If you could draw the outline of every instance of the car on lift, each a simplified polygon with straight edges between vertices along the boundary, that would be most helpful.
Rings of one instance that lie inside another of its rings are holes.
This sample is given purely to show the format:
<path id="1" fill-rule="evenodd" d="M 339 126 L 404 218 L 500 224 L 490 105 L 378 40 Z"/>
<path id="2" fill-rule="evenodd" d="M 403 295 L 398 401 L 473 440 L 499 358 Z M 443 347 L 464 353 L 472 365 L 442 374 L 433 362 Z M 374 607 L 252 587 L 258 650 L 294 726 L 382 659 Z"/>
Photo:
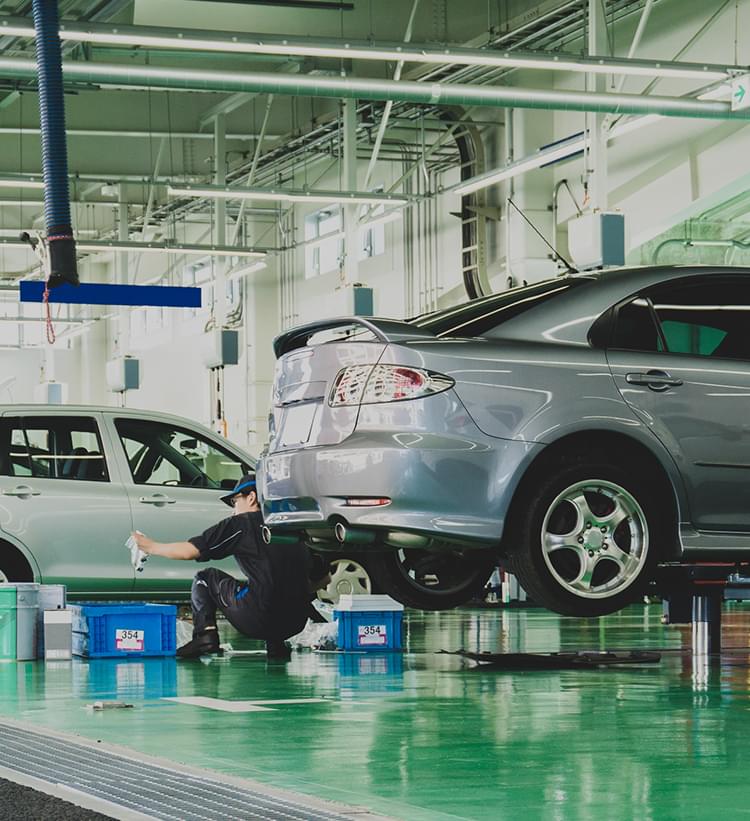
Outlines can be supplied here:
<path id="1" fill-rule="evenodd" d="M 71 597 L 187 600 L 195 567 L 190 563 L 150 560 L 143 573 L 135 573 L 123 543 L 135 527 L 164 542 L 195 535 L 230 513 L 220 499 L 256 462 L 250 455 L 208 429 L 183 418 L 162 413 L 102 407 L 43 405 L 0 405 L 0 581 L 36 581 L 65 584 Z M 332 583 L 318 595 L 325 601 L 336 601 L 341 592 L 369 592 L 372 588 L 367 569 L 341 552 L 331 557 Z M 216 564 L 228 572 L 238 572 L 235 561 L 228 559 Z"/>
<path id="2" fill-rule="evenodd" d="M 566 615 L 595 616 L 617 611 L 644 591 L 659 563 L 702 557 L 729 560 L 750 555 L 750 269 L 653 267 L 568 275 L 478 299 L 405 322 L 359 317 L 319 321 L 286 331 L 274 341 L 277 358 L 269 441 L 257 472 L 269 539 L 287 532 L 301 533 L 322 549 L 340 549 L 341 543 L 369 555 L 376 582 L 407 605 L 438 609 L 464 602 L 498 560 L 513 571 L 535 602 Z"/>

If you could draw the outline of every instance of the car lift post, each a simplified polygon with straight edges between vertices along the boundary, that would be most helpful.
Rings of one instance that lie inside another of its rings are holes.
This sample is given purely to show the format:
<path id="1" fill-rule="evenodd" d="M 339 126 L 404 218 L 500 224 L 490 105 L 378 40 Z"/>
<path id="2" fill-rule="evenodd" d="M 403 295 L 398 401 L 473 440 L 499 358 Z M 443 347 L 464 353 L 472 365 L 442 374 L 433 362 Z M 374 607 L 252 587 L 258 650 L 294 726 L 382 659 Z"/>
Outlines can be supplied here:
<path id="1" fill-rule="evenodd" d="M 664 624 L 692 624 L 692 651 L 694 655 L 718 655 L 721 651 L 721 621 L 724 593 L 728 577 L 739 569 L 738 564 L 716 563 L 698 563 L 694 564 L 667 565 L 661 566 L 657 578 L 657 588 L 664 601 Z"/>

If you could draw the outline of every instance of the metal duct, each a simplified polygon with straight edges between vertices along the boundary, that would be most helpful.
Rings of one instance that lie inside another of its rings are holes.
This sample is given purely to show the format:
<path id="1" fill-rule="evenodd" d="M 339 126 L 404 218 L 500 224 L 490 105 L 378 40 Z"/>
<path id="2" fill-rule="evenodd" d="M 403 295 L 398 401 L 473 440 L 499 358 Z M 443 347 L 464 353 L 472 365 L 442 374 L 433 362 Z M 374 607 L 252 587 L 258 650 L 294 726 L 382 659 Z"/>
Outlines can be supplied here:
<path id="1" fill-rule="evenodd" d="M 536 89 L 406 81 L 376 80 L 353 77 L 306 76 L 252 72 L 244 73 L 159 67 L 82 63 L 64 64 L 63 75 L 68 82 L 124 87 L 173 89 L 187 91 L 261 92 L 276 94 L 385 101 L 390 100 L 421 104 L 529 108 L 534 109 L 609 112 L 624 114 L 658 114 L 665 116 L 736 120 L 750 120 L 750 110 L 732 111 L 730 103 L 675 97 Z M 36 64 L 30 60 L 0 57 L 0 75 L 7 79 L 27 79 L 36 76 Z"/>
<path id="2" fill-rule="evenodd" d="M 484 204 L 484 190 L 462 195 L 460 216 L 462 225 L 461 267 L 465 290 L 469 299 L 475 299 L 490 293 L 491 289 L 486 276 L 485 249 L 485 218 L 481 212 L 481 208 Z M 484 165 L 484 151 L 481 137 L 477 127 L 468 119 L 453 135 L 459 152 L 461 181 L 466 180 L 480 173 Z M 462 120 L 466 113 L 461 109 L 454 108 L 441 111 L 442 116 L 447 120 Z"/>
<path id="3" fill-rule="evenodd" d="M 63 80 L 57 0 L 33 0 L 33 14 L 36 33 L 35 43 L 37 60 L 35 66 L 38 77 L 43 164 L 43 177 L 45 185 L 44 205 L 49 257 L 48 286 L 53 287 L 66 283 L 78 285 L 79 281 L 70 212 L 64 106 Z"/>

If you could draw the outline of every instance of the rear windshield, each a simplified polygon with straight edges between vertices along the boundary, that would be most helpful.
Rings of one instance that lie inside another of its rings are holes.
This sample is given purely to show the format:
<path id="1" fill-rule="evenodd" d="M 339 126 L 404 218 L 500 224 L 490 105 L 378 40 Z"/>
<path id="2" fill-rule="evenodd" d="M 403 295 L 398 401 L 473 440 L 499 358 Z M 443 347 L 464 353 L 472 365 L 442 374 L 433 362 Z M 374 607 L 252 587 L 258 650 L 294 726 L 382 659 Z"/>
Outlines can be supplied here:
<path id="1" fill-rule="evenodd" d="M 560 277 L 531 285 L 512 289 L 504 292 L 468 302 L 452 308 L 420 316 L 408 321 L 412 324 L 439 337 L 470 337 L 483 336 L 505 322 L 587 281 L 583 278 Z"/>

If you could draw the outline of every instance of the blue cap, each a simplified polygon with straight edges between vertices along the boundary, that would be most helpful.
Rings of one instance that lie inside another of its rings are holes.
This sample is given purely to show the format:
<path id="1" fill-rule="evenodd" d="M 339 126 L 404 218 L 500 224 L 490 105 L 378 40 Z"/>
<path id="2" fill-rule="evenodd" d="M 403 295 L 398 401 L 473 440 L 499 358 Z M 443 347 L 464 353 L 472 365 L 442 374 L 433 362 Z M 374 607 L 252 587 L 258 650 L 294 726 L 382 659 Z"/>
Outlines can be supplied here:
<path id="1" fill-rule="evenodd" d="M 245 491 L 256 490 L 256 477 L 254 473 L 249 473 L 241 477 L 231 492 L 224 496 L 220 497 L 224 503 L 231 507 L 232 505 L 231 501 L 234 496 Z"/>

